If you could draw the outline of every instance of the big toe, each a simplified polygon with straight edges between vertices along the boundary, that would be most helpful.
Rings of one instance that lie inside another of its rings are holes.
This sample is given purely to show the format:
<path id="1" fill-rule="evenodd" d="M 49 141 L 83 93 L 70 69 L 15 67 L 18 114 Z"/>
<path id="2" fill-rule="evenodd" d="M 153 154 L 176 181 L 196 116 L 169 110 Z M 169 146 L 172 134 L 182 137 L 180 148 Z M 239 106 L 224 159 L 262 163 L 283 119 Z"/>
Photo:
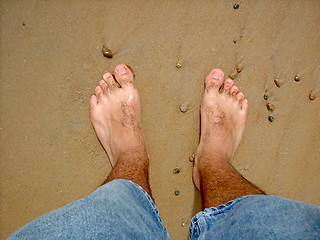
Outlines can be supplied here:
<path id="1" fill-rule="evenodd" d="M 133 84 L 134 82 L 134 78 L 133 74 L 129 68 L 125 65 L 123 64 L 119 64 L 115 69 L 115 76 L 116 80 L 120 85 L 121 87 L 125 87 L 127 85 Z"/>
<path id="2" fill-rule="evenodd" d="M 206 91 L 210 92 L 215 91 L 219 91 L 219 90 L 223 83 L 224 79 L 224 73 L 222 70 L 218 69 L 213 69 L 208 75 L 206 78 L 205 83 L 205 87 Z"/>

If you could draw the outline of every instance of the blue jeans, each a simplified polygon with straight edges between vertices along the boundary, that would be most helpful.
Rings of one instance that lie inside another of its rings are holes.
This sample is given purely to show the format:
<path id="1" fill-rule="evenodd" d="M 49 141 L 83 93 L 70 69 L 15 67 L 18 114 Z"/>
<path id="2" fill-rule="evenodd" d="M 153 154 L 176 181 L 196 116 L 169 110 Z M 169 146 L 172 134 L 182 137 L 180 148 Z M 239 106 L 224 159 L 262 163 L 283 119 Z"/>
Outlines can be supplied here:
<path id="1" fill-rule="evenodd" d="M 11 235 L 8 239 L 127 239 L 170 239 L 167 231 L 163 224 L 156 207 L 149 195 L 138 185 L 130 181 L 119 179 L 104 185 L 88 196 L 42 216 L 34 220 Z M 320 207 L 309 204 L 274 196 L 256 195 L 251 195 L 236 199 L 218 207 L 208 208 L 198 214 L 191 220 L 190 229 L 190 239 L 320 239 Z"/>

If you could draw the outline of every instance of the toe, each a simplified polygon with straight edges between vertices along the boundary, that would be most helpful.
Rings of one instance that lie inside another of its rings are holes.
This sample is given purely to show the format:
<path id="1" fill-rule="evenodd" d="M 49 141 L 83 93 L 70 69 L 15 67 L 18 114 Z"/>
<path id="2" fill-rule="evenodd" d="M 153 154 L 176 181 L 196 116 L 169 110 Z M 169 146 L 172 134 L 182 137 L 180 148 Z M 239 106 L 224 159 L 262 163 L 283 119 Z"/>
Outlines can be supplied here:
<path id="1" fill-rule="evenodd" d="M 116 81 L 121 85 L 119 86 L 124 87 L 129 84 L 132 84 L 134 81 L 133 73 L 131 71 L 126 65 L 122 64 L 119 64 L 115 69 L 115 75 Z"/>
<path id="2" fill-rule="evenodd" d="M 236 96 L 237 95 L 239 91 L 238 87 L 234 85 L 231 89 L 231 91 L 230 91 L 233 96 Z"/>
<path id="3" fill-rule="evenodd" d="M 231 90 L 233 86 L 234 83 L 233 80 L 232 80 L 228 78 L 224 83 L 223 90 L 224 93 L 228 95 L 231 95 Z"/>
<path id="4" fill-rule="evenodd" d="M 206 91 L 210 92 L 211 91 L 219 91 L 219 89 L 222 85 L 224 77 L 224 74 L 222 70 L 218 69 L 213 69 L 206 78 L 205 83 L 205 85 Z"/>
<path id="5" fill-rule="evenodd" d="M 241 92 L 239 92 L 236 96 L 237 101 L 240 102 L 244 99 L 244 94 Z"/>
<path id="6" fill-rule="evenodd" d="M 248 100 L 246 99 L 244 99 L 241 104 L 241 110 L 246 113 L 248 112 L 248 106 L 249 108 Z"/>
<path id="7" fill-rule="evenodd" d="M 98 85 L 95 89 L 95 94 L 97 98 L 98 102 L 99 101 L 99 97 L 100 99 L 103 93 L 103 91 L 101 87 L 99 86 Z"/>
<path id="8" fill-rule="evenodd" d="M 90 99 L 90 106 L 91 110 L 97 107 L 98 102 L 97 99 L 96 95 L 92 95 Z"/>
<path id="9" fill-rule="evenodd" d="M 99 85 L 102 89 L 105 94 L 108 90 L 108 86 L 107 83 L 103 80 L 101 80 L 99 84 Z"/>
<path id="10" fill-rule="evenodd" d="M 108 86 L 109 90 L 113 90 L 114 88 L 118 87 L 112 75 L 108 72 L 103 75 L 103 79 L 106 83 Z"/>

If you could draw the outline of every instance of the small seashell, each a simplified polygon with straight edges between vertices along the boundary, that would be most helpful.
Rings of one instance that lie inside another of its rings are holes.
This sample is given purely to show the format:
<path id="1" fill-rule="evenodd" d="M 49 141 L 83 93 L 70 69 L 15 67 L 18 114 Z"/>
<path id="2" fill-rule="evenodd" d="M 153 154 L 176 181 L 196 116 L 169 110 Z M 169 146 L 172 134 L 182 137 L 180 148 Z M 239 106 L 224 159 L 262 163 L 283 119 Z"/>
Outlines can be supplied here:
<path id="1" fill-rule="evenodd" d="M 182 113 L 184 113 L 188 111 L 189 109 L 187 106 L 182 104 L 179 108 Z"/>
<path id="2" fill-rule="evenodd" d="M 273 111 L 274 107 L 274 105 L 273 104 L 269 102 L 269 103 L 266 104 L 266 106 L 268 110 L 269 111 Z"/>
<path id="3" fill-rule="evenodd" d="M 182 66 L 183 65 L 179 62 L 177 62 L 176 65 L 177 68 L 181 68 Z"/>
<path id="4" fill-rule="evenodd" d="M 238 66 L 236 69 L 236 70 L 239 74 L 243 69 L 243 67 L 242 66 Z"/>
<path id="5" fill-rule="evenodd" d="M 294 78 L 295 81 L 298 82 L 300 81 L 300 78 L 297 74 Z"/>
<path id="6" fill-rule="evenodd" d="M 180 173 L 180 169 L 179 168 L 175 168 L 173 171 L 174 174 L 176 174 Z"/>
<path id="7" fill-rule="evenodd" d="M 180 191 L 177 190 L 173 193 L 177 196 L 180 194 Z"/>
<path id="8" fill-rule="evenodd" d="M 309 95 L 309 99 L 312 100 L 313 100 L 317 97 L 313 94 L 311 92 Z"/>
<path id="9" fill-rule="evenodd" d="M 272 122 L 275 120 L 274 116 L 270 115 L 268 118 L 269 121 Z"/>
<path id="10" fill-rule="evenodd" d="M 251 43 L 252 41 L 252 39 L 247 39 L 249 40 L 247 41 Z"/>
<path id="11" fill-rule="evenodd" d="M 278 79 L 274 79 L 274 82 L 277 87 L 280 88 L 281 84 L 280 80 Z"/>
<path id="12" fill-rule="evenodd" d="M 103 45 L 102 51 L 103 55 L 108 58 L 112 58 L 113 56 L 113 55 L 112 51 L 108 48 L 104 46 Z"/>
<path id="13" fill-rule="evenodd" d="M 184 222 L 182 223 L 182 227 L 184 227 L 188 224 L 185 222 Z"/>
<path id="14" fill-rule="evenodd" d="M 240 7 L 239 3 L 235 3 L 237 4 L 234 4 L 233 8 L 236 9 L 238 9 Z"/>
<path id="15" fill-rule="evenodd" d="M 265 99 L 263 100 L 268 100 L 269 98 L 269 97 L 267 93 L 265 93 L 263 98 Z"/>
<path id="16" fill-rule="evenodd" d="M 196 161 L 195 160 L 195 154 L 191 154 L 193 155 L 189 157 L 189 161 L 192 162 Z"/>
<path id="17" fill-rule="evenodd" d="M 237 40 L 233 40 L 233 43 L 237 43 Z"/>

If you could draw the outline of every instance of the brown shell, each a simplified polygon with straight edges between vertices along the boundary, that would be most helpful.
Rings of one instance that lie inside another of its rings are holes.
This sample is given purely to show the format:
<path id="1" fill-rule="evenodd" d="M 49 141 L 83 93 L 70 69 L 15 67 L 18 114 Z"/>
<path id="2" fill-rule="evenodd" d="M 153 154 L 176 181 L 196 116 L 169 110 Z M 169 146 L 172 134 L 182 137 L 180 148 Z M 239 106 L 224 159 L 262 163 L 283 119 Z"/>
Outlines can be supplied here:
<path id="1" fill-rule="evenodd" d="M 236 69 L 236 70 L 239 74 L 243 69 L 243 67 L 242 66 L 238 66 Z"/>
<path id="2" fill-rule="evenodd" d="M 184 113 L 188 111 L 189 110 L 188 106 L 187 106 L 183 104 L 179 107 L 179 108 L 182 113 Z"/>
<path id="3" fill-rule="evenodd" d="M 180 173 L 180 169 L 179 168 L 175 168 L 173 171 L 174 174 L 176 174 Z"/>
<path id="4" fill-rule="evenodd" d="M 281 83 L 279 79 L 275 79 L 274 82 L 277 87 L 280 88 L 281 84 Z"/>
<path id="5" fill-rule="evenodd" d="M 275 106 L 271 103 L 267 103 L 266 106 L 268 110 L 269 111 L 273 111 L 274 107 Z"/>
<path id="6" fill-rule="evenodd" d="M 309 99 L 312 100 L 313 100 L 317 97 L 313 94 L 311 92 L 309 95 Z"/>
<path id="7" fill-rule="evenodd" d="M 103 47 L 102 50 L 103 55 L 108 58 L 112 58 L 113 57 L 113 53 L 112 52 L 109 48 L 105 47 Z"/>

